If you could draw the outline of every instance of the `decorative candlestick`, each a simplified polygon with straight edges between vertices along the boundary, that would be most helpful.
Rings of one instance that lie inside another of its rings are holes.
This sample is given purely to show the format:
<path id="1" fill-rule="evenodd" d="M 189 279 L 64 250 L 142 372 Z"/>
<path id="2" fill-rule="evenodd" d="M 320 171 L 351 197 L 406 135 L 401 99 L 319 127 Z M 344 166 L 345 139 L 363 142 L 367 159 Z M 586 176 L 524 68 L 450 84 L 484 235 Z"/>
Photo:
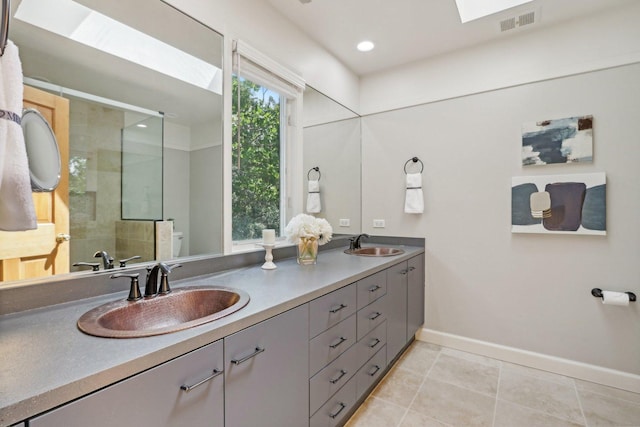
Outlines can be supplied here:
<path id="1" fill-rule="evenodd" d="M 266 250 L 265 257 L 265 262 L 262 266 L 262 269 L 269 270 L 276 269 L 277 267 L 275 263 L 273 263 L 273 258 L 272 251 L 276 244 L 271 244 L 263 243 L 258 245 L 261 246 Z"/>

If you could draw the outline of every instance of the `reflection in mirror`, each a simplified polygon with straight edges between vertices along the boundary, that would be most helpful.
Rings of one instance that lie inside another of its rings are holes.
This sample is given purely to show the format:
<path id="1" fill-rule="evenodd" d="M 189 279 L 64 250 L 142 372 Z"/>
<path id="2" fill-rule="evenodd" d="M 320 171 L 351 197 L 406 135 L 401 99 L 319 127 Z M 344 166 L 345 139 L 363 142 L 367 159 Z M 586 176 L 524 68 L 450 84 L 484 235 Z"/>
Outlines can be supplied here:
<path id="1" fill-rule="evenodd" d="M 158 0 L 138 0 L 131 2 L 112 0 L 13 0 L 11 38 L 19 48 L 25 81 L 69 100 L 69 223 L 70 247 L 70 263 L 99 261 L 93 258 L 95 251 L 105 251 L 116 260 L 141 255 L 135 262 L 171 257 L 173 237 L 156 239 L 155 220 L 172 219 L 169 228 L 182 235 L 179 256 L 222 253 L 222 36 Z M 146 137 L 142 132 L 153 132 L 154 138 Z M 158 245 L 169 247 L 158 252 Z"/>
<path id="2" fill-rule="evenodd" d="M 327 219 L 332 226 L 335 234 L 359 234 L 361 229 L 361 134 L 360 119 L 358 115 L 325 95 L 312 88 L 307 86 L 304 93 L 303 122 L 304 159 L 303 160 L 305 188 L 305 212 L 310 201 L 308 194 L 308 180 L 316 180 L 319 176 L 320 196 L 320 212 L 314 215 Z M 316 167 L 319 169 L 320 174 L 307 172 Z"/>
<path id="3" fill-rule="evenodd" d="M 32 190 L 38 192 L 50 192 L 56 189 L 59 183 L 61 174 L 61 160 L 58 146 L 55 135 L 46 119 L 36 109 L 30 108 L 23 112 L 21 123 L 27 153 L 31 182 Z"/>

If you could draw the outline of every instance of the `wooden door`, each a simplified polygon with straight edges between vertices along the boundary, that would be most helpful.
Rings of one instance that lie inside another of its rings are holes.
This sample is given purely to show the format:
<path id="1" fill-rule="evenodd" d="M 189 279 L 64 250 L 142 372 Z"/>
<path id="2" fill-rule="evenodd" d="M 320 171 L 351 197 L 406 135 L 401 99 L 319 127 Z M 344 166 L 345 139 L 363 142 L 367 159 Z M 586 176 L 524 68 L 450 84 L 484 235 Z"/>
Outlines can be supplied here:
<path id="1" fill-rule="evenodd" d="M 69 145 L 69 104 L 67 99 L 28 86 L 24 86 L 24 108 L 36 108 L 47 120 L 55 133 L 60 151 L 62 167 L 60 183 L 55 191 L 48 193 L 33 193 L 38 225 L 36 230 L 20 232 L 0 232 L 0 281 L 9 281 L 48 276 L 69 272 L 69 241 L 58 239 L 58 235 L 69 235 L 68 181 L 69 177 L 68 161 Z"/>

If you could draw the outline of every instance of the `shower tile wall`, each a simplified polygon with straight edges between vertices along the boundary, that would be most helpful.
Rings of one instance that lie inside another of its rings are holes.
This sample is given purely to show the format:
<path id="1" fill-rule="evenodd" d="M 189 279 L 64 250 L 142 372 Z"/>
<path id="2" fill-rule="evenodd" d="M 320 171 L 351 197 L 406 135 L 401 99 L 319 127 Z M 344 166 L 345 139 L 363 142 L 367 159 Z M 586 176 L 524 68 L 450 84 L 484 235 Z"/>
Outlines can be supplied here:
<path id="1" fill-rule="evenodd" d="M 134 262 L 138 262 L 151 261 L 155 259 L 154 247 L 155 243 L 155 225 L 154 221 L 119 220 L 115 224 L 116 248 L 114 257 L 117 259 L 125 259 L 137 255 L 142 257 Z"/>
<path id="2" fill-rule="evenodd" d="M 124 124 L 124 112 L 76 99 L 70 99 L 70 154 L 71 164 L 70 191 L 70 205 L 71 263 L 82 261 L 94 261 L 93 254 L 98 250 L 105 250 L 111 254 L 116 254 L 116 221 L 120 220 L 121 156 L 121 130 Z M 78 169 L 74 172 L 74 158 Z M 78 270 L 72 266 L 72 271 Z"/>

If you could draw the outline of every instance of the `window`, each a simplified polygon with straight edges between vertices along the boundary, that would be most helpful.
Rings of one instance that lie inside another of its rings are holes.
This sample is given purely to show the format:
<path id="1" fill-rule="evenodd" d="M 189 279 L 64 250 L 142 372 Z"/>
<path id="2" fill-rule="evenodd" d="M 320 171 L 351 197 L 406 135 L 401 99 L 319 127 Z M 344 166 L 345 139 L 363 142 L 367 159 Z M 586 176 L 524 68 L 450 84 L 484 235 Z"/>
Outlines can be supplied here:
<path id="1" fill-rule="evenodd" d="M 234 246 L 262 238 L 262 229 L 273 228 L 279 236 L 292 212 L 299 210 L 297 202 L 298 184 L 292 179 L 301 168 L 300 131 L 295 119 L 304 84 L 301 79 L 291 72 L 240 42 L 235 42 L 234 53 L 234 74 L 232 80 L 231 204 L 231 233 Z"/>

